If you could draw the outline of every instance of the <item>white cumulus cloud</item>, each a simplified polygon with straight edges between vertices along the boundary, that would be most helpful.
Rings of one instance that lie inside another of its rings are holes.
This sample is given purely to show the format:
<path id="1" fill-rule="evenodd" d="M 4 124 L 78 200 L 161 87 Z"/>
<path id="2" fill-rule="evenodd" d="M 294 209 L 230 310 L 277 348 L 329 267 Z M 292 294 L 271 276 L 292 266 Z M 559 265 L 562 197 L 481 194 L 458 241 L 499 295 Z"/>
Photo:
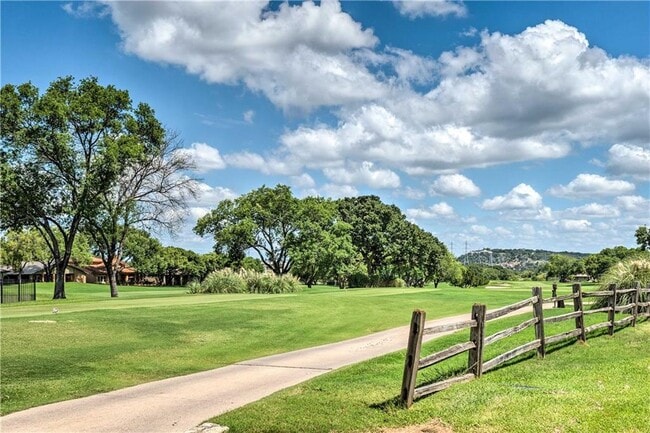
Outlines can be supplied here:
<path id="1" fill-rule="evenodd" d="M 451 206 L 445 202 L 439 202 L 425 209 L 419 208 L 413 208 L 405 210 L 405 214 L 408 218 L 416 220 L 421 219 L 446 218 L 453 218 L 456 214 L 452 206 Z"/>
<path id="2" fill-rule="evenodd" d="M 647 145 L 643 147 L 629 144 L 615 144 L 609 149 L 607 167 L 610 172 L 617 175 L 626 175 L 645 180 L 650 180 L 650 149 Z"/>
<path id="3" fill-rule="evenodd" d="M 634 191 L 635 185 L 629 182 L 621 180 L 613 180 L 599 175 L 582 173 L 578 175 L 575 179 L 571 181 L 566 185 L 558 185 L 549 189 L 550 194 L 558 197 L 573 198 L 587 198 L 597 196 L 601 197 L 623 195 Z"/>
<path id="4" fill-rule="evenodd" d="M 564 219 L 558 221 L 554 223 L 555 226 L 564 231 L 569 232 L 584 232 L 591 231 L 591 227 L 592 225 L 590 221 L 583 219 Z"/>
<path id="5" fill-rule="evenodd" d="M 565 211 L 565 214 L 574 218 L 582 216 L 582 217 L 595 218 L 614 218 L 620 216 L 620 210 L 614 206 L 595 203 L 590 203 L 582 206 L 570 208 Z"/>
<path id="6" fill-rule="evenodd" d="M 383 95 L 384 87 L 368 69 L 349 55 L 351 50 L 371 48 L 378 42 L 371 29 L 365 29 L 342 10 L 338 1 L 324 1 L 317 5 L 310 1 L 297 5 L 282 4 L 276 9 L 267 8 L 268 1 L 242 1 L 238 2 L 113 2 L 109 4 L 112 19 L 119 28 L 125 50 L 147 60 L 181 66 L 211 83 L 230 84 L 244 83 L 248 87 L 263 94 L 279 107 L 309 109 L 322 105 L 336 105 L 373 99 Z"/>
<path id="7" fill-rule="evenodd" d="M 534 210 L 538 209 L 542 207 L 542 196 L 529 185 L 522 183 L 515 187 L 505 195 L 493 197 L 493 198 L 484 200 L 481 207 L 487 210 L 525 210 L 529 209 Z"/>
<path id="8" fill-rule="evenodd" d="M 459 17 L 465 17 L 468 11 L 462 1 L 450 0 L 419 0 L 417 1 L 409 0 L 403 1 L 395 1 L 393 2 L 399 13 L 412 19 L 430 16 L 438 16 L 455 15 Z"/>
<path id="9" fill-rule="evenodd" d="M 188 148 L 179 149 L 178 152 L 189 156 L 193 161 L 198 172 L 207 172 L 212 170 L 225 169 L 226 164 L 221 155 L 219 150 L 205 143 L 198 143 L 192 143 L 190 147 Z"/>
<path id="10" fill-rule="evenodd" d="M 341 184 L 366 185 L 375 188 L 398 188 L 400 185 L 400 179 L 398 175 L 392 171 L 387 169 L 375 168 L 372 162 L 365 161 L 360 164 L 350 164 L 346 167 L 336 168 L 325 168 L 323 171 L 324 175 L 334 183 Z"/>
<path id="11" fill-rule="evenodd" d="M 460 174 L 451 174 L 449 175 L 441 175 L 434 181 L 430 188 L 431 194 L 436 195 L 454 196 L 463 197 L 471 197 L 480 195 L 480 188 L 470 179 Z"/>

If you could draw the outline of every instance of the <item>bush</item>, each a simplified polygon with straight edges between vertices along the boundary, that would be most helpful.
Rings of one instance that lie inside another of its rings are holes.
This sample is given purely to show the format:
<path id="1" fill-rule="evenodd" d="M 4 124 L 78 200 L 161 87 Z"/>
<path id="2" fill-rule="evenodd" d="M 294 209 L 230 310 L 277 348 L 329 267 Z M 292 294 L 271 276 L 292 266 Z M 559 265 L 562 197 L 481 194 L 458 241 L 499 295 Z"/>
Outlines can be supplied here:
<path id="1" fill-rule="evenodd" d="M 201 283 L 195 280 L 193 280 L 186 285 L 187 290 L 188 288 L 187 294 L 192 294 L 201 293 Z"/>
<path id="2" fill-rule="evenodd" d="M 616 284 L 617 289 L 629 289 L 634 288 L 637 283 L 641 284 L 641 287 L 647 287 L 650 283 L 650 258 L 644 257 L 632 257 L 619 262 L 610 267 L 608 271 L 601 277 L 601 290 L 609 290 L 610 284 Z M 633 302 L 634 293 L 625 293 L 617 296 L 617 305 L 625 305 Z M 601 308 L 608 306 L 609 298 L 600 298 L 593 304 L 593 308 Z M 642 294 L 641 303 L 646 300 L 648 294 Z"/>
<path id="3" fill-rule="evenodd" d="M 198 289 L 194 283 L 188 284 L 188 293 L 292 293 L 300 290 L 301 285 L 298 279 L 289 275 L 278 276 L 269 273 L 243 269 L 239 271 L 234 271 L 228 268 L 209 273 Z"/>
<path id="4" fill-rule="evenodd" d="M 234 271 L 229 268 L 225 268 L 225 269 L 214 271 L 205 278 L 201 284 L 201 293 L 246 293 L 246 282 L 240 273 Z"/>

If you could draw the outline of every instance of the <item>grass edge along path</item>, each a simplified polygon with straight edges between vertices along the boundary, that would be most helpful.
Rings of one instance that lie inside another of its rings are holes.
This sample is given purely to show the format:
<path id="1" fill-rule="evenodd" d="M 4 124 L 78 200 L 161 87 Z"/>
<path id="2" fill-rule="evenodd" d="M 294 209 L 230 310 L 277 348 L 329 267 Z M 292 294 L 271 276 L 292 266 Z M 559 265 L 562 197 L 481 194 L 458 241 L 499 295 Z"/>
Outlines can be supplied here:
<path id="1" fill-rule="evenodd" d="M 405 352 L 401 351 L 336 371 L 280 392 L 260 401 L 214 418 L 209 421 L 229 426 L 231 433 L 276 433 L 379 432 L 386 428 L 422 424 L 433 420 L 450 431 L 480 433 L 495 432 L 566 433 L 593 432 L 650 433 L 650 407 L 647 403 L 650 390 L 650 321 L 646 320 L 634 327 L 620 329 L 610 338 L 605 331 L 590 334 L 586 343 L 565 343 L 551 346 L 545 359 L 535 359 L 534 353 L 520 357 L 476 380 L 455 385 L 444 391 L 420 400 L 409 410 L 401 409 L 397 403 Z M 467 332 L 460 332 L 424 344 L 423 354 L 431 353 L 467 339 Z M 431 372 L 427 371 L 430 382 L 463 369 L 467 357 L 460 357 Z M 522 320 L 516 317 L 498 321 L 488 326 L 488 333 L 514 325 Z M 533 338 L 524 332 L 507 343 L 509 349 Z M 486 359 L 504 350 L 495 343 Z M 556 310 L 546 316 L 560 314 L 567 310 Z M 562 332 L 559 323 L 553 332 Z"/>

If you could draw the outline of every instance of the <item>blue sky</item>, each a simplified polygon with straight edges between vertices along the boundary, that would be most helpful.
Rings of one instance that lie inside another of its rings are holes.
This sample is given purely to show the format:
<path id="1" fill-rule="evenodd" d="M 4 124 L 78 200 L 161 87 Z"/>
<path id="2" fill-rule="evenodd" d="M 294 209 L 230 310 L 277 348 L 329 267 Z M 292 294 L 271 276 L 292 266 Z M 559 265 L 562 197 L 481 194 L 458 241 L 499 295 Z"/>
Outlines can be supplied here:
<path id="1" fill-rule="evenodd" d="M 289 184 L 297 196 L 316 195 L 331 197 L 372 194 L 399 206 L 408 217 L 437 236 L 459 255 L 467 248 L 531 248 L 593 252 L 614 245 L 634 246 L 634 229 L 650 222 L 650 2 L 347 2 L 297 3 L 237 2 L 104 2 L 1 2 L 1 84 L 31 81 L 43 90 L 58 76 L 97 76 L 101 82 L 129 90 L 134 102 L 149 102 L 165 126 L 178 132 L 189 155 L 196 160 L 200 197 L 191 202 L 187 222 L 173 236 L 163 235 L 163 242 L 207 253 L 213 240 L 196 237 L 191 230 L 196 220 L 224 198 L 232 198 L 263 185 Z"/>

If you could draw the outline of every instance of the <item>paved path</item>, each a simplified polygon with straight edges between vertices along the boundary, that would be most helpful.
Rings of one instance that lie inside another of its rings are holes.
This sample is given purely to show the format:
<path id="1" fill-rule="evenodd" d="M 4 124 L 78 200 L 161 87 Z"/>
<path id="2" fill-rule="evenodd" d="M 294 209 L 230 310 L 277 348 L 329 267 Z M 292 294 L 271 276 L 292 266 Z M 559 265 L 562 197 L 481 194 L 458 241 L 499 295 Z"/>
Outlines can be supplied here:
<path id="1" fill-rule="evenodd" d="M 140 432 L 163 433 L 182 433 L 210 418 L 258 400 L 275 392 L 341 367 L 360 362 L 405 348 L 408 336 L 408 325 L 345 341 L 242 362 L 222 368 L 153 382 L 73 400 L 50 404 L 7 415 L 0 418 L 0 432 L 5 433 L 85 433 L 133 433 Z M 469 314 L 427 321 L 428 326 L 468 319 Z M 438 334 L 434 336 L 425 336 L 426 341 L 446 334 Z M 518 310 L 515 314 L 533 310 L 529 309 Z M 400 384 L 396 382 L 396 394 L 399 390 Z"/>

